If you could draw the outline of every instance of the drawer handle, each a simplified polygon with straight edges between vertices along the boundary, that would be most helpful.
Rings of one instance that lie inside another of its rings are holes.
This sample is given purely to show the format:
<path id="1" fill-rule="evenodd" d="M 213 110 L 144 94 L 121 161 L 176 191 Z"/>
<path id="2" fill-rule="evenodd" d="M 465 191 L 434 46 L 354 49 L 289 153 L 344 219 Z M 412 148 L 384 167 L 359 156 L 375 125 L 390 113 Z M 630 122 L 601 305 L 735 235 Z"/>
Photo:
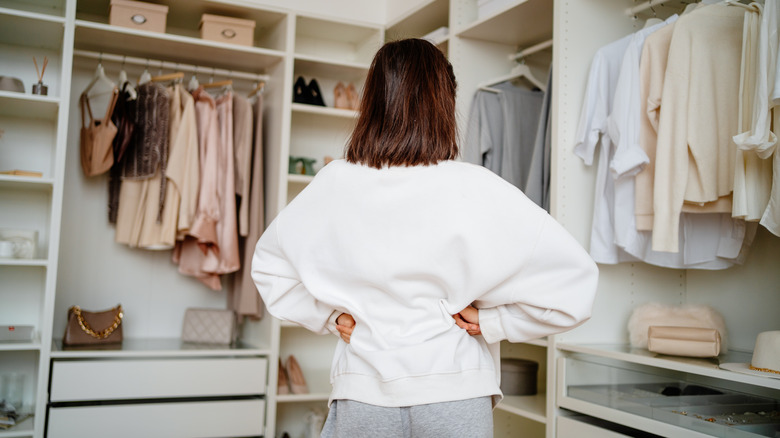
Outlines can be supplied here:
<path id="1" fill-rule="evenodd" d="M 237 35 L 236 31 L 235 31 L 231 29 L 223 29 L 221 33 L 224 37 L 229 39 L 233 38 Z"/>
<path id="2" fill-rule="evenodd" d="M 132 22 L 139 25 L 143 24 L 147 22 L 147 18 L 144 15 L 140 14 L 136 14 L 131 17 Z"/>

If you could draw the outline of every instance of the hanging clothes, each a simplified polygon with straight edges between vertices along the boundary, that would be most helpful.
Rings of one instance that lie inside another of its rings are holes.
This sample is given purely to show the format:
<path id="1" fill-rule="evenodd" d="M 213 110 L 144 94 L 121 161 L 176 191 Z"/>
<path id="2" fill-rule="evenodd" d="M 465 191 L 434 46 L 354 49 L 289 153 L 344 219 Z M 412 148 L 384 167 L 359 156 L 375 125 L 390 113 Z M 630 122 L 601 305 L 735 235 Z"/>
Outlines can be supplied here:
<path id="1" fill-rule="evenodd" d="M 551 113 L 552 109 L 552 69 L 550 69 L 540 112 L 539 121 L 535 137 L 535 143 L 532 149 L 532 155 L 529 164 L 528 177 L 524 187 L 524 193 L 535 203 L 550 212 L 550 177 L 551 167 L 552 117 Z"/>
<path id="2" fill-rule="evenodd" d="M 135 141 L 125 153 L 123 172 L 132 171 L 137 177 L 123 177 L 119 194 L 119 202 L 115 234 L 115 241 L 134 248 L 161 249 L 171 249 L 174 242 L 169 238 L 162 238 L 160 227 L 167 189 L 165 173 L 171 132 L 172 94 L 162 84 L 146 83 L 138 87 L 138 97 Z M 158 168 L 149 176 L 141 178 L 141 169 L 151 172 L 143 167 L 155 162 Z M 175 108 L 174 113 L 178 123 L 179 108 Z"/>
<path id="3" fill-rule="evenodd" d="M 265 223 L 264 211 L 263 132 L 263 103 L 262 94 L 258 94 L 253 106 L 253 118 L 252 123 L 253 133 L 252 156 L 251 160 L 252 164 L 250 178 L 251 182 L 248 196 L 241 201 L 247 203 L 249 212 L 248 225 L 248 232 L 245 238 L 240 239 L 240 249 L 242 257 L 241 267 L 234 277 L 233 292 L 230 296 L 229 306 L 240 316 L 245 316 L 255 319 L 262 318 L 264 311 L 264 305 L 251 276 L 251 265 L 256 243 L 263 232 Z"/>
<path id="4" fill-rule="evenodd" d="M 99 175 L 109 170 L 114 161 L 112 148 L 113 140 L 117 132 L 117 128 L 111 120 L 111 116 L 119 94 L 118 88 L 114 87 L 104 117 L 96 120 L 93 115 L 87 94 L 82 93 L 80 97 L 81 117 L 80 146 L 80 153 L 81 165 L 84 175 L 89 177 Z"/>
<path id="5" fill-rule="evenodd" d="M 108 219 L 110 224 L 116 224 L 118 212 L 120 185 L 121 187 L 122 162 L 125 152 L 133 140 L 133 136 L 135 131 L 136 111 L 136 100 L 133 96 L 136 94 L 129 92 L 131 86 L 127 81 L 120 85 L 121 88 L 111 118 L 117 129 L 112 146 L 114 162 L 109 173 Z"/>
<path id="6" fill-rule="evenodd" d="M 504 138 L 503 125 L 503 116 L 499 94 L 490 92 L 478 91 L 474 96 L 472 101 L 464 144 L 464 161 L 483 166 L 500 176 Z"/>
<path id="7" fill-rule="evenodd" d="M 490 87 L 498 92 L 478 90 L 474 98 L 466 135 L 465 148 L 467 152 L 464 157 L 467 161 L 486 167 L 523 191 L 527 189 L 536 145 L 536 139 L 544 96 L 543 91 L 526 89 L 514 85 L 509 81 Z M 537 196 L 536 202 L 541 205 L 541 196 Z M 539 154 L 539 158 L 543 160 L 543 150 Z M 539 143 L 542 149 L 544 143 Z"/>
<path id="8" fill-rule="evenodd" d="M 249 197 L 252 166 L 252 131 L 253 119 L 252 104 L 245 97 L 233 94 L 233 136 L 235 180 L 235 192 L 237 197 L 236 202 L 238 206 L 238 227 L 240 236 L 247 236 L 249 231 L 249 217 L 250 201 Z"/>
<path id="9" fill-rule="evenodd" d="M 678 237 L 681 211 L 684 202 L 704 204 L 731 194 L 734 182 L 734 164 L 736 149 L 732 139 L 738 118 L 739 80 L 744 9 L 723 4 L 717 4 L 699 8 L 678 20 L 671 41 L 665 79 L 659 123 L 654 184 L 654 215 L 652 247 L 655 251 L 678 252 Z"/>
<path id="10" fill-rule="evenodd" d="M 184 274 L 193 276 L 213 290 L 222 290 L 220 275 L 235 272 L 240 266 L 235 195 L 232 107 L 232 93 L 227 93 L 215 100 L 201 88 L 192 93 L 196 104 L 200 156 L 201 160 L 201 180 L 197 212 L 193 225 L 174 253 L 174 262 L 179 264 L 179 271 Z"/>
<path id="11" fill-rule="evenodd" d="M 146 249 L 173 249 L 176 240 L 178 220 L 181 209 L 181 193 L 179 189 L 180 185 L 171 180 L 165 186 L 165 200 L 162 213 L 158 218 L 157 206 L 161 178 L 171 179 L 168 172 L 182 166 L 182 162 L 172 161 L 173 157 L 179 160 L 197 149 L 197 144 L 194 108 L 192 98 L 183 88 L 181 84 L 176 84 L 168 89 L 171 100 L 170 105 L 169 138 L 169 160 L 167 160 L 165 172 L 160 172 L 152 178 L 140 182 L 144 185 L 143 190 L 146 194 L 146 204 L 143 211 L 138 247 Z M 139 181 L 128 181 L 128 183 L 136 183 Z"/>
<path id="12" fill-rule="evenodd" d="M 181 84 L 176 84 L 175 91 L 178 96 L 181 116 L 179 126 L 171 138 L 169 158 L 166 173 L 170 185 L 174 185 L 179 196 L 177 211 L 174 237 L 179 241 L 190 230 L 196 213 L 200 176 L 199 148 L 194 99 Z"/>
<path id="13" fill-rule="evenodd" d="M 607 130 L 607 121 L 612 109 L 614 94 L 624 54 L 633 36 L 629 35 L 599 49 L 594 56 L 589 73 L 585 95 L 575 136 L 574 152 L 588 166 L 592 166 L 597 147 L 601 146 L 597 169 L 593 219 L 590 240 L 590 254 L 597 263 L 613 264 L 638 260 L 616 246 L 614 235 L 614 179 L 609 176 L 609 167 L 614 151 Z"/>
<path id="14" fill-rule="evenodd" d="M 744 16 L 743 42 L 741 73 L 739 117 L 739 133 L 732 138 L 737 146 L 734 179 L 733 206 L 732 216 L 751 221 L 757 221 L 761 219 L 769 201 L 772 182 L 772 161 L 764 159 L 770 154 L 777 137 L 770 139 L 769 118 L 770 113 L 768 88 L 770 63 L 768 37 L 765 35 L 759 38 L 759 33 L 766 32 L 769 23 L 761 24 L 768 19 L 767 14 L 761 14 L 762 8 L 761 4 L 753 3 L 754 11 L 745 11 Z M 753 127 L 760 131 L 752 139 L 750 135 Z"/>
<path id="15" fill-rule="evenodd" d="M 123 172 L 123 179 L 145 179 L 154 176 L 167 159 L 167 151 L 169 132 L 168 122 L 169 118 L 169 95 L 164 86 L 157 83 L 149 82 L 138 86 L 137 95 L 136 118 L 136 132 L 133 142 L 125 153 Z"/>

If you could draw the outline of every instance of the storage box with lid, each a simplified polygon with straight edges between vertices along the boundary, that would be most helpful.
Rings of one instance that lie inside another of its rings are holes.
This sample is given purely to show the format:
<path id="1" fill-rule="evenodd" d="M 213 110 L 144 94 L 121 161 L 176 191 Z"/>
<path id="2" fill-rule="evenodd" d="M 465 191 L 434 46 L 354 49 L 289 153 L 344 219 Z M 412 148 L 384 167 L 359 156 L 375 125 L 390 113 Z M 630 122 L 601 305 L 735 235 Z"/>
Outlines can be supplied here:
<path id="1" fill-rule="evenodd" d="M 207 40 L 225 43 L 249 46 L 253 46 L 255 22 L 251 20 L 207 14 L 203 14 L 200 23 L 200 34 L 202 39 Z"/>
<path id="2" fill-rule="evenodd" d="M 164 33 L 166 29 L 166 23 L 168 10 L 168 6 L 144 2 L 125 0 L 111 0 L 110 5 L 109 24 L 129 28 L 148 31 Z"/>

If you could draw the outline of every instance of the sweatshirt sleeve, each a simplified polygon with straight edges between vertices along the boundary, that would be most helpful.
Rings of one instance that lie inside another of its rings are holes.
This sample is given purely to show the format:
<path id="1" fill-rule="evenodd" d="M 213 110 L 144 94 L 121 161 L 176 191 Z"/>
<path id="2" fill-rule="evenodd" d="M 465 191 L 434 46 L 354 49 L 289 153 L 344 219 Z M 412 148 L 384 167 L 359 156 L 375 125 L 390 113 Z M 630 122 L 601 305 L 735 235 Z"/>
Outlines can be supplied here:
<path id="1" fill-rule="evenodd" d="M 286 257 L 279 243 L 278 217 L 262 235 L 256 246 L 252 262 L 252 278 L 269 312 L 274 316 L 282 320 L 294 322 L 313 332 L 320 334 L 332 333 L 337 334 L 335 326 L 335 319 L 340 313 L 330 306 L 316 299 L 306 288 L 300 279 L 296 270 Z"/>
<path id="2" fill-rule="evenodd" d="M 551 217 L 547 217 L 541 227 L 535 247 L 519 273 L 506 281 L 512 284 L 504 284 L 495 291 L 487 293 L 475 303 L 479 311 L 479 322 L 483 336 L 488 343 L 494 343 L 505 339 L 514 342 L 522 342 L 569 330 L 583 323 L 590 318 L 598 280 L 598 269 L 591 257 L 567 231 Z"/>

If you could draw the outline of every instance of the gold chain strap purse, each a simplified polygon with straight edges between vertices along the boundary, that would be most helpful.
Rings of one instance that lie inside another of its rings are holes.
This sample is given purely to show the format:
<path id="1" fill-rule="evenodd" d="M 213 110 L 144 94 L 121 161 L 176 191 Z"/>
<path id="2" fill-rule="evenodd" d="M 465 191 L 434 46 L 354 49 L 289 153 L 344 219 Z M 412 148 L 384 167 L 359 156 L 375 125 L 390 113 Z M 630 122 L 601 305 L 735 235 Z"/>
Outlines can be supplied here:
<path id="1" fill-rule="evenodd" d="M 123 312 L 120 304 L 116 307 L 105 311 L 95 312 L 87 311 L 82 309 L 78 306 L 72 306 L 68 311 L 68 317 L 66 329 L 63 338 L 63 345 L 71 346 L 76 345 L 96 345 L 121 343 L 123 338 L 122 333 L 122 326 Z"/>

